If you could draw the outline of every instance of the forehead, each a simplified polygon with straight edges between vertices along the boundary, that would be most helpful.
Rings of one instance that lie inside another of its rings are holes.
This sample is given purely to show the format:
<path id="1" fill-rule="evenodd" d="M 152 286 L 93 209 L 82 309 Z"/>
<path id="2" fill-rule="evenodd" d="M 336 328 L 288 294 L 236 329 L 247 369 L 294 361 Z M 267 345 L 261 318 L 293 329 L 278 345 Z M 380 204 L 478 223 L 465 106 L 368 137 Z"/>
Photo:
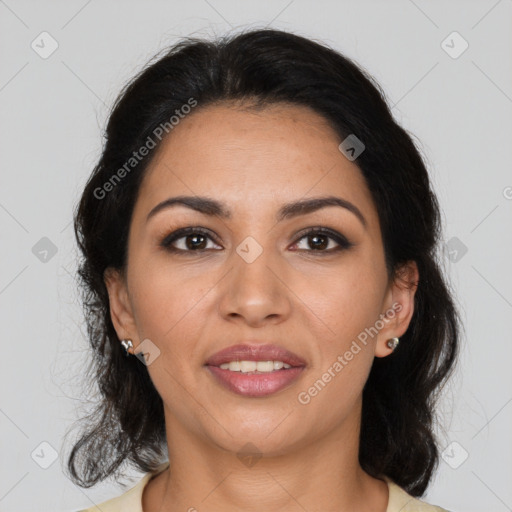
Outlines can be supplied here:
<path id="1" fill-rule="evenodd" d="M 362 173 L 355 163 L 345 158 L 338 148 L 341 139 L 325 118 L 307 107 L 285 104 L 278 104 L 256 109 L 226 103 L 199 108 L 179 122 L 162 142 L 146 172 L 139 195 L 139 207 L 147 212 L 155 204 L 172 195 L 206 195 L 224 200 L 236 209 L 260 213 L 270 203 L 279 204 L 307 196 L 326 194 L 335 194 L 360 204 L 360 208 L 372 208 L 372 201 Z"/>

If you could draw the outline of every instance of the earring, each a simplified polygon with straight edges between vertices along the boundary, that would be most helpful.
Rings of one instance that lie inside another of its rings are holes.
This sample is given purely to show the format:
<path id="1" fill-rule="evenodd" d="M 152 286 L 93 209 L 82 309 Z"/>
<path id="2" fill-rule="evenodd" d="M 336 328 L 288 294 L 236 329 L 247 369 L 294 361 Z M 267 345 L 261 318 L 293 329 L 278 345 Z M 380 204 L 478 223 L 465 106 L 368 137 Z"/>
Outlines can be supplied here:
<path id="1" fill-rule="evenodd" d="M 394 351 L 398 345 L 399 343 L 399 338 L 395 337 L 390 339 L 386 343 L 388 347 Z"/>
<path id="2" fill-rule="evenodd" d="M 133 344 L 131 340 L 127 339 L 128 340 L 123 340 L 122 339 L 121 344 L 124 348 L 125 352 L 125 356 L 127 357 L 132 354 L 129 351 L 130 348 L 133 348 Z"/>

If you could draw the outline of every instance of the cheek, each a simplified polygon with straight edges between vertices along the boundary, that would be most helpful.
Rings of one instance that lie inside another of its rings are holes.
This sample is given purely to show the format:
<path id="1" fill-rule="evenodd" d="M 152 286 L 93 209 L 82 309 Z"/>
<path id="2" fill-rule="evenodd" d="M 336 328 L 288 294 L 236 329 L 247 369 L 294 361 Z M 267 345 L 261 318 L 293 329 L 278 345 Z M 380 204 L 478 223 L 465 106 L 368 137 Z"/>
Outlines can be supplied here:
<path id="1" fill-rule="evenodd" d="M 317 333 L 321 339 L 330 340 L 340 349 L 358 335 L 362 330 L 374 324 L 379 315 L 385 290 L 386 280 L 381 269 L 372 264 L 366 263 L 363 257 L 356 255 L 344 264 L 312 273 L 295 280 L 293 289 L 311 312 L 309 316 L 316 326 Z"/>
<path id="2" fill-rule="evenodd" d="M 316 339 L 317 349 L 310 378 L 307 383 L 307 388 L 301 390 L 303 394 L 297 397 L 300 404 L 308 404 L 311 413 L 318 411 L 312 416 L 323 415 L 325 426 L 343 421 L 359 400 L 374 359 L 374 346 L 376 338 L 368 334 L 379 318 L 384 281 L 379 273 L 372 271 L 372 267 L 353 265 L 345 270 L 341 270 L 327 279 L 314 280 L 314 286 L 309 286 L 309 296 L 306 291 L 301 296 L 315 314 L 309 316 L 310 320 L 309 329 Z"/>
<path id="3" fill-rule="evenodd" d="M 159 346 L 171 347 L 170 340 L 177 337 L 182 338 L 184 333 L 193 338 L 195 328 L 200 328 L 197 318 L 201 316 L 201 310 L 205 302 L 204 298 L 215 282 L 206 275 L 202 278 L 194 277 L 179 269 L 170 269 L 164 265 L 154 263 L 146 265 L 142 264 L 133 267 L 132 291 L 134 312 L 140 335 L 152 339 Z"/>

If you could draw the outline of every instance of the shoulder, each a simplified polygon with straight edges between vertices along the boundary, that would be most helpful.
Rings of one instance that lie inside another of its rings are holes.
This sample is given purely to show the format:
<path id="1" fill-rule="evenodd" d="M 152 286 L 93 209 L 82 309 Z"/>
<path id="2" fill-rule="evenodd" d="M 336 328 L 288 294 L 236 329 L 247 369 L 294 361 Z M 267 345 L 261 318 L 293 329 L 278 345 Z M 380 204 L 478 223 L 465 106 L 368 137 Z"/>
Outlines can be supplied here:
<path id="1" fill-rule="evenodd" d="M 169 463 L 165 462 L 160 465 L 154 472 L 147 473 L 141 478 L 137 484 L 121 495 L 77 512 L 143 512 L 142 505 L 142 495 L 145 487 L 151 478 L 168 467 Z M 386 512 L 450 512 L 440 507 L 429 504 L 410 495 L 403 489 L 388 478 L 385 479 L 388 485 L 389 493 L 389 498 Z"/>
<path id="2" fill-rule="evenodd" d="M 450 512 L 440 507 L 429 504 L 408 494 L 405 490 L 389 479 L 386 479 L 389 491 L 389 500 L 386 512 Z"/>
<path id="3" fill-rule="evenodd" d="M 153 472 L 146 473 L 134 486 L 120 496 L 116 497 L 82 510 L 76 511 L 77 512 L 143 512 L 142 505 L 142 496 L 145 487 L 151 478 L 168 467 L 169 463 L 166 462 L 159 465 L 157 469 Z"/>

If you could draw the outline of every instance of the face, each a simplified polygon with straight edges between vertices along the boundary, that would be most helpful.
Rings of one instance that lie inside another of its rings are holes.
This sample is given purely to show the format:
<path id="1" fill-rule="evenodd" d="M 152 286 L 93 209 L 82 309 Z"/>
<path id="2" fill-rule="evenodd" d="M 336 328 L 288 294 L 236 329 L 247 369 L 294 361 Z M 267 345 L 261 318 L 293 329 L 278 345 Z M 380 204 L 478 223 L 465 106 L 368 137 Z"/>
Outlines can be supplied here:
<path id="1" fill-rule="evenodd" d="M 413 293 L 387 276 L 378 214 L 360 169 L 338 150 L 341 139 L 322 117 L 306 107 L 276 105 L 257 111 L 228 104 L 204 107 L 182 120 L 162 143 L 141 184 L 130 227 L 126 276 L 113 272 L 106 274 L 113 323 L 120 339 L 132 338 L 136 353 L 139 342 L 149 339 L 156 358 L 146 367 L 164 403 L 168 429 L 182 429 L 227 450 L 236 451 L 250 441 L 263 453 L 276 454 L 299 448 L 336 431 L 355 432 L 359 420 L 362 390 L 375 356 L 384 357 L 391 353 L 385 341 L 406 331 L 412 313 Z M 238 343 L 276 344 L 300 356 L 306 363 L 295 379 L 276 392 L 259 397 L 237 394 L 220 383 L 204 363 L 216 352 Z M 229 215 L 211 215 L 180 204 L 164 207 L 147 217 L 158 204 L 177 196 L 205 197 L 218 201 Z M 311 211 L 287 209 L 281 216 L 283 205 L 327 196 L 342 199 L 342 206 L 334 204 Z M 191 228 L 188 233 L 176 233 L 184 228 Z"/>

